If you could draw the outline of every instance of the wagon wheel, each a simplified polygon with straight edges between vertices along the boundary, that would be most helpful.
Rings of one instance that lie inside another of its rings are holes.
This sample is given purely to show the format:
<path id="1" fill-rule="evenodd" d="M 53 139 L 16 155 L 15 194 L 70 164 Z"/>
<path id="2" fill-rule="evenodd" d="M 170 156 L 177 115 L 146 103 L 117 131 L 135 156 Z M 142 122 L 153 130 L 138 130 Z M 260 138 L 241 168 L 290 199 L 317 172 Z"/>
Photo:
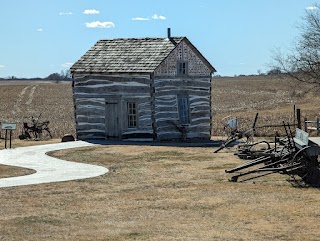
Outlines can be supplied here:
<path id="1" fill-rule="evenodd" d="M 52 135 L 49 129 L 50 128 L 46 128 L 42 130 L 41 136 L 41 140 L 45 140 L 52 139 Z"/>
<path id="2" fill-rule="evenodd" d="M 299 150 L 288 162 L 288 165 L 287 174 L 291 177 L 295 184 L 296 184 L 300 187 L 307 187 L 310 176 L 310 174 L 307 168 L 308 163 L 308 159 L 309 159 L 306 153 L 306 151 L 309 147 L 309 146 Z"/>
<path id="3" fill-rule="evenodd" d="M 49 128 L 44 128 L 46 129 L 38 129 L 35 133 L 35 139 L 38 140 L 47 140 L 52 138 L 51 132 L 50 132 Z"/>

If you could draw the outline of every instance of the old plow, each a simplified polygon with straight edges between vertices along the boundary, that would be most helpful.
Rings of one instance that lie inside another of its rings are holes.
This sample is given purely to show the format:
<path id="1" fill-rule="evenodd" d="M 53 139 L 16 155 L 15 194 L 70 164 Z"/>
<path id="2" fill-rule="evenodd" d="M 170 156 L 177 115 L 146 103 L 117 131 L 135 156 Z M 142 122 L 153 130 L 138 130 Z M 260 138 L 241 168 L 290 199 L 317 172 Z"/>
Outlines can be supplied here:
<path id="1" fill-rule="evenodd" d="M 224 171 L 227 173 L 233 174 L 229 180 L 233 182 L 250 180 L 275 173 L 289 175 L 295 184 L 306 186 L 320 187 L 320 174 L 319 163 L 320 147 L 318 142 L 309 137 L 307 133 L 297 128 L 294 136 L 289 127 L 291 126 L 283 124 L 286 132 L 286 138 L 275 137 L 275 141 L 271 143 L 264 141 L 240 146 L 238 151 L 234 154 L 243 159 L 249 159 L 249 161 L 232 169 Z"/>

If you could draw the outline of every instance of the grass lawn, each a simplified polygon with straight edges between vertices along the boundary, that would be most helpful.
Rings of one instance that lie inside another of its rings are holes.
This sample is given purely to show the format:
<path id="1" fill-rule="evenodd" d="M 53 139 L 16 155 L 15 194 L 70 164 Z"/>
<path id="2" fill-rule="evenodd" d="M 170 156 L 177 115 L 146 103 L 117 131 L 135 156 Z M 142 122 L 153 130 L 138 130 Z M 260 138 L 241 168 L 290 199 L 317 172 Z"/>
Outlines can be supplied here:
<path id="1" fill-rule="evenodd" d="M 0 236 L 5 240 L 170 240 L 319 240 L 320 232 L 318 225 L 320 214 L 320 190 L 311 188 L 296 188 L 286 181 L 288 177 L 276 174 L 256 180 L 243 183 L 233 183 L 228 181 L 229 176 L 223 170 L 239 165 L 242 161 L 230 153 L 213 154 L 214 148 L 158 146 L 132 146 L 116 145 L 114 146 L 98 146 L 60 151 L 49 154 L 63 159 L 100 165 L 108 167 L 111 172 L 97 178 L 60 183 L 0 189 L 1 200 L 0 219 Z"/>

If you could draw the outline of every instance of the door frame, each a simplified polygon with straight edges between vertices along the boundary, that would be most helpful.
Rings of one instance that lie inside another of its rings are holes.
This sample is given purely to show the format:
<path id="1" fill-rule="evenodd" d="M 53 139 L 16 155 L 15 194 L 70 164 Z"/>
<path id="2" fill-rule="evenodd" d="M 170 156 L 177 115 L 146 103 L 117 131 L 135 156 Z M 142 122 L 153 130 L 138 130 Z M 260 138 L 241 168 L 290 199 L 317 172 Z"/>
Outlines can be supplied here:
<path id="1" fill-rule="evenodd" d="M 105 138 L 108 139 L 121 139 L 122 133 L 122 127 L 121 110 L 121 103 L 120 99 L 111 99 L 105 98 Z M 108 112 L 107 108 L 108 104 L 111 105 L 115 105 L 116 111 L 114 118 L 114 124 L 116 129 L 115 134 L 117 135 L 110 137 L 108 135 L 109 129 L 107 112 Z"/>

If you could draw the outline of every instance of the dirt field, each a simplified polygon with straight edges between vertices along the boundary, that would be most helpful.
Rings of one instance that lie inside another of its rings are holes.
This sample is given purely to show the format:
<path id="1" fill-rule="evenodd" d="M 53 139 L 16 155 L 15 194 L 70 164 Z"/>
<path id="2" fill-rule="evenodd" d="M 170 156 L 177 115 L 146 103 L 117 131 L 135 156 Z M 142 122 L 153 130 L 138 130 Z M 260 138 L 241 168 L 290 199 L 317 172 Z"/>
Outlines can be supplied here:
<path id="1" fill-rule="evenodd" d="M 229 175 L 224 171 L 243 162 L 231 153 L 213 154 L 214 148 L 137 145 L 107 145 L 55 152 L 49 154 L 63 159 L 100 165 L 109 168 L 110 173 L 97 178 L 60 183 L 0 189 L 0 240 L 161 240 L 285 240 L 319 240 L 320 232 L 318 225 L 320 213 L 320 190 L 313 188 L 299 188 L 292 185 L 287 176 L 275 174 L 263 178 L 241 183 L 228 182 Z M 259 125 L 271 122 L 281 122 L 283 117 L 291 117 L 294 103 L 301 108 L 303 116 L 314 117 L 320 113 L 319 98 L 316 94 L 306 94 L 293 83 L 284 86 L 283 80 L 257 77 L 236 78 L 218 78 L 213 81 L 213 97 L 215 118 L 214 127 L 217 133 L 222 130 L 218 120 L 228 115 L 237 116 L 241 124 L 250 126 L 256 112 L 260 114 Z M 67 85 L 51 83 L 52 95 L 59 89 L 59 97 L 54 97 L 60 106 L 65 100 L 69 106 L 71 86 Z M 26 174 L 30 171 L 1 166 L 0 171 L 4 177 Z M 17 106 L 15 113 L 20 113 L 25 102 L 12 100 L 12 107 Z M 32 92 L 26 94 L 30 87 L 23 91 L 27 86 L 18 85 L 17 92 L 24 96 L 30 96 Z M 13 146 L 41 144 L 41 142 L 16 141 Z M 61 114 L 56 110 L 52 110 L 58 106 L 49 101 L 51 110 L 46 112 L 51 119 L 51 113 Z M 40 83 L 35 89 L 34 94 L 40 89 Z M 60 116 L 73 129 L 68 120 Z M 48 89 L 46 85 L 41 88 L 44 92 Z"/>
<path id="2" fill-rule="evenodd" d="M 213 131 L 214 135 L 223 135 L 224 118 L 228 116 L 233 116 L 237 118 L 241 130 L 251 128 L 256 113 L 259 113 L 257 126 L 274 125 L 281 125 L 283 121 L 293 123 L 294 105 L 301 110 L 301 117 L 302 121 L 306 118 L 313 121 L 320 116 L 320 96 L 318 92 L 308 91 L 311 87 L 295 81 L 280 78 L 272 76 L 242 76 L 244 77 L 230 78 L 226 77 L 218 78 L 213 78 L 213 84 L 212 88 L 213 96 L 213 114 L 214 112 Z M 257 128 L 257 134 L 261 136 L 274 136 L 276 131 L 281 132 L 284 128 Z"/>
<path id="3" fill-rule="evenodd" d="M 49 127 L 55 139 L 56 138 L 60 138 L 65 134 L 73 134 L 75 133 L 71 82 L 31 81 L 0 81 L 0 96 L 1 100 L 0 111 L 0 122 L 13 122 L 17 123 L 17 129 L 13 134 L 16 139 L 21 133 L 23 122 L 28 122 L 31 126 L 31 116 L 38 117 L 41 115 L 39 122 L 49 120 L 50 122 Z M 4 135 L 4 131 L 2 131 L 2 138 Z"/>

